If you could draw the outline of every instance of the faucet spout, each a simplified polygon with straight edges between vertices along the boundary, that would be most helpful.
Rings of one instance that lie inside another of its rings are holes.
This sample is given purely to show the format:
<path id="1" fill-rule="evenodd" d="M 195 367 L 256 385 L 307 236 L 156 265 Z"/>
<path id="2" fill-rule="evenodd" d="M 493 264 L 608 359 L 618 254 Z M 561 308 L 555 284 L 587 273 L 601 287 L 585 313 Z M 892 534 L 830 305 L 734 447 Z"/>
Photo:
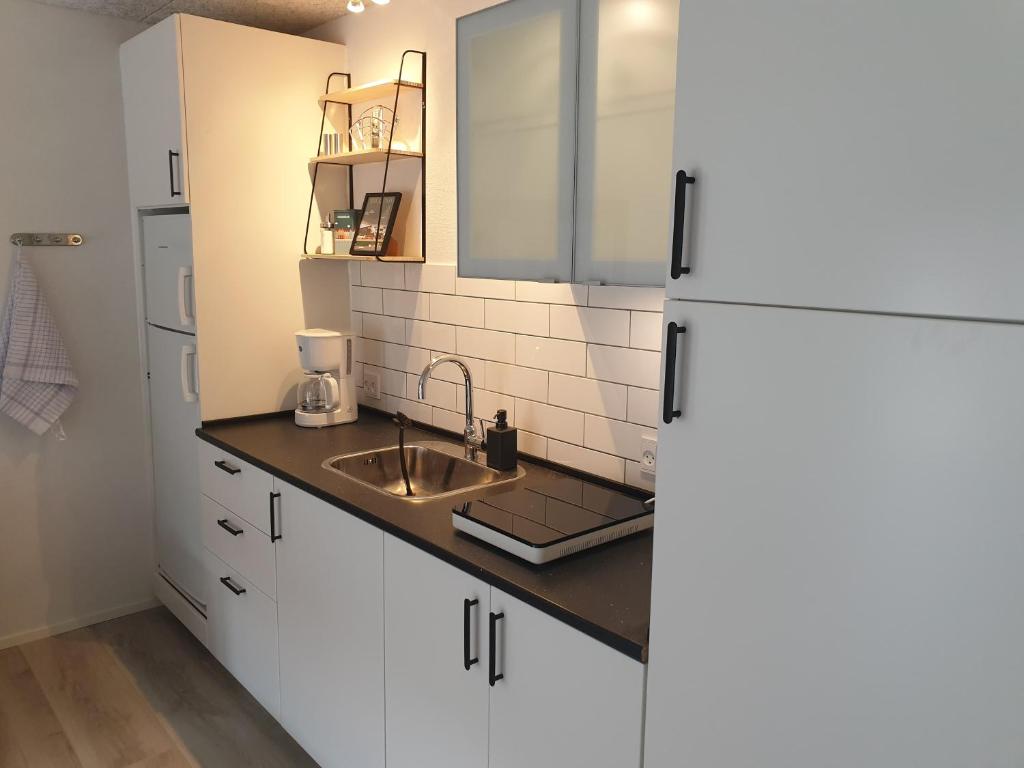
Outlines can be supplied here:
<path id="1" fill-rule="evenodd" d="M 450 363 L 456 365 L 463 374 L 465 382 L 465 412 L 466 424 L 464 434 L 466 453 L 467 458 L 475 459 L 477 451 L 483 444 L 482 436 L 477 431 L 474 424 L 473 407 L 473 394 L 472 375 L 467 365 L 460 359 L 454 355 L 446 354 L 433 359 L 421 372 L 418 383 L 417 394 L 420 400 L 425 399 L 427 381 L 429 380 L 434 369 L 444 363 Z"/>

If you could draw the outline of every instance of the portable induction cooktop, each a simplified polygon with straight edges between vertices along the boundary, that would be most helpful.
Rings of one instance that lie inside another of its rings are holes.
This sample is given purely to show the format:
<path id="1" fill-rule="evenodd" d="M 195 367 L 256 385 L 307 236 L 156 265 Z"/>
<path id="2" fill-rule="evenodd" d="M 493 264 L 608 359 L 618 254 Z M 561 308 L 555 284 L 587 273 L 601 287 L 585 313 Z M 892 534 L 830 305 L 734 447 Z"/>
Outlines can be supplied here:
<path id="1" fill-rule="evenodd" d="M 530 464 L 522 484 L 513 490 L 465 503 L 462 507 L 453 509 L 452 521 L 455 528 L 534 564 L 543 564 L 652 528 L 654 515 L 653 508 L 645 506 L 645 494 L 614 489 Z"/>

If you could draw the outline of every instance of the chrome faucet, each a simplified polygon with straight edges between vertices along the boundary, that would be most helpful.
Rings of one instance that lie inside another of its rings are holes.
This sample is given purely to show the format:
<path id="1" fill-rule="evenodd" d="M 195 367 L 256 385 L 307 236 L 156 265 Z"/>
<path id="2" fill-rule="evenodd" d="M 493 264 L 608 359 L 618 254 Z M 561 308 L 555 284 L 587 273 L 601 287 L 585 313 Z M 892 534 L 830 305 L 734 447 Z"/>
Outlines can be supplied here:
<path id="1" fill-rule="evenodd" d="M 472 375 L 465 363 L 454 355 L 446 354 L 433 359 L 423 370 L 419 379 L 417 395 L 420 400 L 425 399 L 425 391 L 427 382 L 434 368 L 443 363 L 451 363 L 455 365 L 462 371 L 465 381 L 465 413 L 466 423 L 464 433 L 465 455 L 467 459 L 476 460 L 477 451 L 483 446 L 483 434 L 476 430 L 473 413 L 473 396 Z"/>

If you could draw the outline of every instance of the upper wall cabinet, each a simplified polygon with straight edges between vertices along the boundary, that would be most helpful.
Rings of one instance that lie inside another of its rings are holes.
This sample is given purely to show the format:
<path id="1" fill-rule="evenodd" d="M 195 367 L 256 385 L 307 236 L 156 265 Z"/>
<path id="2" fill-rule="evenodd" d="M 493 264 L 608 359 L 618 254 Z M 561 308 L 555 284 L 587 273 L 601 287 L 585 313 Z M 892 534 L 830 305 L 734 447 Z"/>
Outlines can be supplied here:
<path id="1" fill-rule="evenodd" d="M 124 43 L 121 49 L 122 90 L 125 108 L 126 145 L 130 171 L 129 178 L 131 199 L 136 207 L 149 207 L 187 204 L 189 200 L 184 117 L 184 96 L 180 44 L 180 16 L 175 16 Z"/>
<path id="2" fill-rule="evenodd" d="M 576 77 L 578 50 L 578 0 L 514 0 L 457 20 L 457 124 L 459 273 L 464 276 L 567 281 L 571 277 L 573 240 L 574 151 L 576 127 Z"/>
<path id="3" fill-rule="evenodd" d="M 661 286 L 668 245 L 678 0 L 513 0 L 458 20 L 458 224 L 460 276 Z"/>

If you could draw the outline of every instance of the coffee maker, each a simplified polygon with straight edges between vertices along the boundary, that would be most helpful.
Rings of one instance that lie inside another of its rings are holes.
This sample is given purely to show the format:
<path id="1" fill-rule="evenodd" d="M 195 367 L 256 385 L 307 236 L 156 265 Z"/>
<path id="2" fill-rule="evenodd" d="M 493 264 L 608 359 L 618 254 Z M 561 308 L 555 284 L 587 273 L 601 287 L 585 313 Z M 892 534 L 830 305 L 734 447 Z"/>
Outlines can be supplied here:
<path id="1" fill-rule="evenodd" d="M 295 420 L 297 425 L 305 427 L 321 427 L 354 422 L 358 415 L 353 374 L 354 338 L 353 334 L 323 329 L 306 329 L 295 332 L 300 364 L 304 371 L 304 379 L 298 386 Z"/>

